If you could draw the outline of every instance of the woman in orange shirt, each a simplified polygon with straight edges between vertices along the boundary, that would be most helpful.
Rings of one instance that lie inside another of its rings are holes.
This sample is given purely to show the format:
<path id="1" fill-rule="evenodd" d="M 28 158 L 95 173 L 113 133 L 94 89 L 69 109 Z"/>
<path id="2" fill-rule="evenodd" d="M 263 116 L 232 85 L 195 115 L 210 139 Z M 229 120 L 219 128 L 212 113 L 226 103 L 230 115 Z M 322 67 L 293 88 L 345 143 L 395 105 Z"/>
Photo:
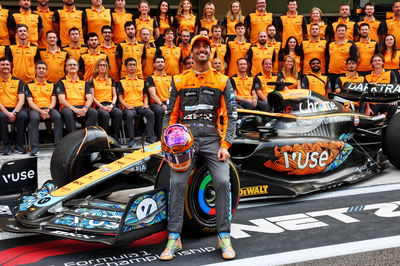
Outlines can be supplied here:
<path id="1" fill-rule="evenodd" d="M 294 89 L 301 89 L 299 72 L 296 68 L 296 58 L 293 56 L 289 54 L 284 59 L 281 71 L 278 73 L 278 77 L 277 80 L 281 82 L 288 82 L 293 84 L 285 87 L 285 90 Z"/>
<path id="2" fill-rule="evenodd" d="M 140 13 L 139 17 L 135 19 L 136 37 L 139 41 L 140 39 L 140 33 L 142 28 L 146 28 L 149 29 L 150 33 L 150 42 L 154 42 L 155 40 L 159 38 L 159 27 L 157 21 L 149 15 L 150 11 L 149 5 L 147 1 L 145 0 L 141 0 L 139 3 L 139 7 L 138 9 Z"/>
<path id="3" fill-rule="evenodd" d="M 191 36 L 192 37 L 197 34 L 199 22 L 198 16 L 195 15 L 192 10 L 192 5 L 190 1 L 191 0 L 181 0 L 181 1 L 178 7 L 176 19 L 177 28 L 179 37 L 182 32 L 182 31 L 186 29 L 190 32 Z"/>
<path id="4" fill-rule="evenodd" d="M 225 28 L 226 32 L 226 44 L 228 41 L 232 41 L 234 40 L 236 36 L 235 25 L 240 22 L 243 23 L 245 18 L 242 14 L 241 6 L 239 1 L 232 1 L 230 5 L 230 9 L 227 13 L 222 22 L 222 26 Z"/>
<path id="5" fill-rule="evenodd" d="M 163 45 L 165 40 L 164 39 L 164 33 L 165 29 L 170 28 L 172 28 L 173 22 L 174 17 L 170 16 L 169 2 L 165 0 L 164 0 L 159 3 L 156 16 L 155 19 L 159 27 L 159 37 L 156 41 L 156 46 L 158 47 Z"/>
<path id="6" fill-rule="evenodd" d="M 381 46 L 380 51 L 380 55 L 381 53 L 384 57 L 384 69 L 386 70 L 390 70 L 394 72 L 395 72 L 397 80 L 399 81 L 400 76 L 399 72 L 400 62 L 400 52 L 396 48 L 396 41 L 395 37 L 391 34 L 388 34 L 384 39 Z"/>
<path id="7" fill-rule="evenodd" d="M 320 29 L 319 36 L 321 39 L 325 39 L 325 34 L 327 25 L 326 25 L 322 19 L 322 13 L 321 9 L 317 7 L 313 7 L 310 12 L 310 23 L 308 24 L 307 25 L 308 39 L 312 38 L 311 37 L 310 33 L 310 29 L 311 25 L 316 24 L 318 24 Z"/>
<path id="8" fill-rule="evenodd" d="M 215 13 L 215 6 L 213 3 L 209 2 L 207 2 L 204 7 L 203 12 L 203 16 L 201 20 L 200 21 L 200 28 L 205 28 L 209 30 L 209 36 L 211 36 L 212 31 L 211 33 L 212 26 L 219 24 L 219 22 L 217 18 L 216 20 Z"/>
<path id="9" fill-rule="evenodd" d="M 283 62 L 285 59 L 287 55 L 289 55 L 293 56 L 296 60 L 295 65 L 296 63 L 296 69 L 299 73 L 301 70 L 301 52 L 297 39 L 293 36 L 292 36 L 287 39 L 285 47 L 281 49 L 280 53 L 278 57 L 280 66 L 282 66 Z"/>

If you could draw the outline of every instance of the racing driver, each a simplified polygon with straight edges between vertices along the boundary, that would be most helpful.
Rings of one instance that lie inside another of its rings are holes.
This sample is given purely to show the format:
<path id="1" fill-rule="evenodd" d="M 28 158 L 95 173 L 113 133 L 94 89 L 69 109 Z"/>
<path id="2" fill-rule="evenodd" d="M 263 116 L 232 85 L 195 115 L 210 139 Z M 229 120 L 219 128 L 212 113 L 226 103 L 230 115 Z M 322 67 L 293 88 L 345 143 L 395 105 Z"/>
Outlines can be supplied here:
<path id="1" fill-rule="evenodd" d="M 228 150 L 233 140 L 235 131 L 235 119 L 236 113 L 233 89 L 227 77 L 210 67 L 210 40 L 205 36 L 198 35 L 193 38 L 190 47 L 194 63 L 193 68 L 173 77 L 170 94 L 162 127 L 178 123 L 186 125 L 190 130 L 194 138 L 195 154 L 202 157 L 207 165 L 213 178 L 213 184 L 216 194 L 216 221 L 218 233 L 218 245 L 221 249 L 223 259 L 235 259 L 235 252 L 232 247 L 230 239 L 230 191 L 228 158 L 230 157 Z M 168 230 L 169 234 L 167 246 L 160 256 L 160 260 L 170 260 L 174 258 L 174 253 L 182 248 L 180 237 L 183 222 L 184 198 L 187 181 L 194 164 L 185 171 L 179 172 L 171 169 Z"/>

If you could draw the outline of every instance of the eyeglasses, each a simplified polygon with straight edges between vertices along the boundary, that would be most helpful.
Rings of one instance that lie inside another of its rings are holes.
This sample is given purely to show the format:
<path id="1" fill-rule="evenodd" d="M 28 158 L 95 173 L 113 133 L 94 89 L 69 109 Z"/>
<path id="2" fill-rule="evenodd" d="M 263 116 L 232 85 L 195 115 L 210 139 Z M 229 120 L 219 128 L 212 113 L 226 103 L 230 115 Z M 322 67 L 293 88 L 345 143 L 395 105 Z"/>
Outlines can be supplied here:
<path id="1" fill-rule="evenodd" d="M 109 31 L 104 31 L 103 34 L 111 34 L 113 32 Z"/>
<path id="2" fill-rule="evenodd" d="M 136 66 L 136 64 L 132 63 L 134 64 L 130 63 L 132 64 L 127 64 L 127 66 Z"/>

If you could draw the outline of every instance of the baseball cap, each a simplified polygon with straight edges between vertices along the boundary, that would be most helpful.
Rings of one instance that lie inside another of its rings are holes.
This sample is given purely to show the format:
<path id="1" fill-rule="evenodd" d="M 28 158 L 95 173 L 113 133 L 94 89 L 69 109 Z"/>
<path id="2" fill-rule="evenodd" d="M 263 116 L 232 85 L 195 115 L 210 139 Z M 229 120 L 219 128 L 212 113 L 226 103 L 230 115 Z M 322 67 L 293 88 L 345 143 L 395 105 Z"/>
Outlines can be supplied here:
<path id="1" fill-rule="evenodd" d="M 192 51 L 193 46 L 195 43 L 196 42 L 200 40 L 205 40 L 211 47 L 211 42 L 209 38 L 203 35 L 197 35 L 193 37 L 190 44 L 190 51 Z"/>

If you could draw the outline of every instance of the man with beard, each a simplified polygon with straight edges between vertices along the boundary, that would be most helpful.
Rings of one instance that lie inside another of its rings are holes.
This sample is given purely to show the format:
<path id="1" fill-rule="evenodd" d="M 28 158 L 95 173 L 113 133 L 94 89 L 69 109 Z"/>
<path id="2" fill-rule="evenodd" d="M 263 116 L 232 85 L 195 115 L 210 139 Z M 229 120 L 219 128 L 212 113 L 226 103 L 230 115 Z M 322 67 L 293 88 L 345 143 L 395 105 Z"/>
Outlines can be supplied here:
<path id="1" fill-rule="evenodd" d="M 400 49 L 400 0 L 395 0 L 392 5 L 392 9 L 394 13 L 393 17 L 386 20 L 387 21 L 382 21 L 380 30 L 379 31 L 381 35 L 386 36 L 387 34 L 391 34 L 395 37 L 396 41 L 396 49 Z"/>
<path id="2" fill-rule="evenodd" d="M 312 72 L 309 63 L 311 59 L 316 58 L 320 59 L 321 72 L 326 74 L 326 61 L 325 59 L 327 47 L 328 44 L 326 40 L 321 40 L 319 36 L 320 30 L 320 26 L 317 24 L 312 24 L 310 27 L 310 33 L 311 39 L 303 41 L 300 47 L 300 51 L 302 51 L 302 60 L 303 64 L 302 68 L 303 70 L 303 75 L 306 75 Z"/>
<path id="3" fill-rule="evenodd" d="M 254 79 L 254 88 L 258 97 L 259 100 L 268 103 L 267 98 L 267 97 L 269 93 L 274 91 L 276 86 L 272 85 L 268 85 L 268 82 L 276 82 L 277 80 L 277 75 L 273 74 L 272 71 L 273 67 L 273 63 L 272 59 L 268 58 L 265 58 L 262 62 L 262 72 L 259 73 Z"/>
<path id="4" fill-rule="evenodd" d="M 358 49 L 359 55 L 359 59 L 357 71 L 358 71 L 359 75 L 364 76 L 368 74 L 369 74 L 372 69 L 371 63 L 371 59 L 374 54 L 378 53 L 378 43 L 370 38 L 369 36 L 370 30 L 369 24 L 363 22 L 360 26 L 360 39 L 357 43 L 356 41 L 355 43 Z"/>
<path id="5" fill-rule="evenodd" d="M 211 29 L 212 33 L 210 40 L 211 40 L 212 52 L 211 57 L 212 59 L 217 58 L 220 60 L 221 64 L 221 68 L 219 72 L 224 73 L 226 68 L 224 60 L 227 50 L 227 45 L 222 43 L 221 41 L 222 31 L 222 26 L 218 25 L 214 25 Z"/>
<path id="6" fill-rule="evenodd" d="M 281 47 L 281 42 L 277 42 L 275 38 L 276 34 L 276 27 L 273 25 L 269 25 L 267 28 L 267 46 L 269 47 L 273 47 L 275 50 L 275 55 L 279 55 Z M 275 74 L 279 73 L 278 72 L 278 60 L 275 60 L 272 72 Z"/>
<path id="7" fill-rule="evenodd" d="M 245 19 L 244 24 L 246 27 L 249 33 L 250 39 L 251 44 L 254 45 L 257 43 L 258 38 L 258 34 L 260 31 L 264 31 L 267 27 L 269 25 L 273 24 L 274 19 L 273 18 L 273 14 L 269 12 L 268 13 L 266 9 L 267 5 L 266 0 L 256 0 L 256 11 L 247 15 Z"/>
<path id="8" fill-rule="evenodd" d="M 28 116 L 26 112 L 23 108 L 25 102 L 24 85 L 22 81 L 16 78 L 11 75 L 11 61 L 4 57 L 0 59 L 0 78 L 3 82 L 0 82 L 0 133 L 3 144 L 3 148 L 2 155 L 8 155 L 11 153 L 8 129 L 8 123 L 14 123 L 16 128 L 16 143 L 15 148 L 20 155 L 26 152 L 23 147 L 24 143 L 24 136 L 28 121 Z"/>
<path id="9" fill-rule="evenodd" d="M 302 83 L 301 85 L 303 89 L 308 89 L 317 93 L 321 95 L 325 96 L 331 91 L 331 87 L 329 82 L 327 76 L 321 74 L 321 60 L 317 58 L 314 58 L 309 61 L 309 65 L 311 69 L 312 72 L 306 75 L 302 78 Z"/>
<path id="10" fill-rule="evenodd" d="M 63 8 L 55 11 L 52 20 L 54 29 L 55 29 L 59 36 L 61 41 L 61 47 L 65 46 L 69 44 L 69 36 L 71 28 L 77 28 L 79 31 L 80 40 L 80 44 L 84 44 L 83 33 L 84 35 L 84 29 L 86 25 L 86 21 L 82 10 L 77 10 L 74 4 L 74 0 L 63 0 L 64 5 Z"/>
<path id="11" fill-rule="evenodd" d="M 360 27 L 362 23 L 367 23 L 370 27 L 370 32 L 369 37 L 373 40 L 377 42 L 379 41 L 379 35 L 378 31 L 380 27 L 381 22 L 377 20 L 374 16 L 375 8 L 375 4 L 371 2 L 369 2 L 365 4 L 364 9 L 365 16 L 364 16 L 363 20 L 358 22 L 358 26 Z"/>
<path id="12" fill-rule="evenodd" d="M 47 48 L 46 37 L 46 33 L 49 31 L 53 31 L 52 17 L 53 17 L 54 12 L 50 10 L 49 6 L 48 5 L 49 0 L 37 0 L 38 3 L 37 10 L 33 11 L 41 17 L 43 25 L 43 32 L 42 36 L 38 41 L 38 48 L 43 49 Z"/>
<path id="13" fill-rule="evenodd" d="M 268 58 L 272 59 L 273 62 L 275 59 L 275 49 L 272 47 L 268 47 L 266 43 L 267 41 L 267 34 L 265 31 L 261 31 L 258 35 L 258 43 L 250 48 L 247 52 L 246 57 L 248 62 L 250 62 L 251 75 L 254 76 L 261 72 L 262 68 L 262 63 L 263 59 Z"/>
<path id="14" fill-rule="evenodd" d="M 91 33 L 92 32 L 96 33 L 99 37 L 99 42 L 103 42 L 103 37 L 101 31 L 102 27 L 106 25 L 111 26 L 112 26 L 112 19 L 111 10 L 104 7 L 102 3 L 102 0 L 91 0 L 92 5 L 91 8 L 87 8 L 84 13 L 87 25 L 86 30 L 87 34 Z"/>
<path id="15" fill-rule="evenodd" d="M 210 68 L 209 60 L 211 49 L 210 41 L 207 37 L 198 35 L 191 40 L 191 51 L 193 55 L 194 63 L 193 69 L 186 71 L 179 75 L 174 76 L 163 124 L 164 127 L 178 123 L 185 124 L 190 130 L 193 136 L 196 154 L 204 158 L 212 177 L 215 194 L 216 221 L 218 234 L 218 245 L 221 249 L 223 259 L 234 259 L 235 255 L 230 239 L 230 197 L 229 166 L 228 159 L 230 155 L 228 150 L 233 140 L 235 132 L 235 110 L 232 87 L 227 77 Z M 188 179 L 194 166 L 193 161 L 189 168 L 182 172 L 177 172 L 171 168 L 169 207 L 169 217 L 167 230 L 169 231 L 168 241 L 165 249 L 160 256 L 160 260 L 170 260 L 174 258 L 175 252 L 182 249 L 180 235 L 182 228 L 184 209 L 184 199 Z M 201 84 L 208 84 L 206 89 Z M 208 106 L 212 106 L 211 110 Z"/>
<path id="16" fill-rule="evenodd" d="M 142 28 L 140 32 L 140 37 L 141 41 L 144 45 L 144 47 L 146 51 L 146 59 L 144 59 L 145 63 L 143 65 L 143 74 L 144 78 L 146 78 L 152 74 L 153 74 L 154 70 L 154 64 L 153 64 L 157 49 L 154 43 L 155 42 L 150 42 L 150 30 L 146 28 Z"/>
<path id="17" fill-rule="evenodd" d="M 336 33 L 336 29 L 338 25 L 343 24 L 347 26 L 346 38 L 351 41 L 355 40 L 358 36 L 358 26 L 355 22 L 350 20 L 350 6 L 347 4 L 341 4 L 339 9 L 339 13 L 340 17 L 339 16 L 338 21 L 331 24 L 327 27 L 327 34 L 329 37 L 330 41 L 335 41 L 339 38 Z"/>
<path id="18" fill-rule="evenodd" d="M 146 58 L 146 49 L 144 48 L 144 44 L 139 43 L 135 36 L 136 36 L 136 31 L 135 26 L 133 21 L 126 22 L 124 27 L 127 38 L 117 46 L 116 55 L 118 67 L 121 71 L 120 76 L 121 79 L 124 78 L 127 72 L 126 69 L 126 65 L 122 63 L 128 58 L 134 58 L 136 62 L 136 69 L 138 77 L 141 78 L 143 77 L 142 63 Z"/>
<path id="19" fill-rule="evenodd" d="M 101 51 L 107 55 L 109 62 L 109 73 L 110 77 L 114 79 L 115 83 L 119 81 L 119 71 L 117 63 L 116 54 L 116 48 L 117 46 L 113 43 L 112 38 L 113 40 L 113 31 L 111 26 L 107 25 L 104 25 L 101 30 L 103 38 L 103 43 L 101 43 L 99 48 L 100 50 Z"/>
<path id="20" fill-rule="evenodd" d="M 96 64 L 99 59 L 106 59 L 108 62 L 108 58 L 106 54 L 100 51 L 101 50 L 97 47 L 99 46 L 99 41 L 98 37 L 96 33 L 93 32 L 88 34 L 88 49 L 86 53 L 82 54 L 82 55 L 79 60 L 79 70 L 84 80 L 86 81 L 90 79 L 93 73 L 94 68 Z"/>
<path id="21" fill-rule="evenodd" d="M 125 10 L 126 0 L 115 0 L 115 8 L 113 12 L 112 10 L 113 26 L 113 43 L 118 44 L 126 39 L 126 35 L 125 33 L 124 26 L 127 21 L 133 21 L 133 15 Z"/>
<path id="22" fill-rule="evenodd" d="M 190 45 L 191 35 L 190 31 L 185 29 L 186 30 L 183 30 L 180 37 L 180 41 L 178 46 L 181 48 L 182 58 L 184 59 L 190 56 Z M 180 70 L 181 72 L 185 69 L 185 65 L 183 64 L 181 64 Z M 165 40 L 164 41 L 165 43 Z"/>
<path id="23" fill-rule="evenodd" d="M 364 81 L 364 77 L 358 75 L 357 70 L 356 72 L 357 66 L 357 60 L 354 58 L 350 57 L 346 59 L 346 66 L 347 72 L 343 75 L 338 77 L 335 83 L 335 93 L 340 93 L 343 86 L 346 82 L 355 82 L 355 83 Z"/>
<path id="24" fill-rule="evenodd" d="M 37 13 L 32 13 L 31 6 L 31 0 L 19 0 L 20 10 L 14 13 L 10 16 L 9 27 L 10 36 L 14 38 L 15 28 L 17 24 L 23 24 L 27 25 L 28 29 L 28 38 L 29 42 L 37 46 L 38 44 L 38 40 L 42 37 L 43 33 L 43 29 L 42 18 Z"/>
<path id="25" fill-rule="evenodd" d="M 86 53 L 87 49 L 88 49 L 86 45 L 82 45 L 80 36 L 80 32 L 78 28 L 72 27 L 74 28 L 69 29 L 68 33 L 69 39 L 69 44 L 66 46 L 62 47 L 62 50 L 66 51 L 68 53 L 69 57 L 69 58 L 73 58 L 74 60 L 78 61 L 81 55 L 85 53 Z"/>

